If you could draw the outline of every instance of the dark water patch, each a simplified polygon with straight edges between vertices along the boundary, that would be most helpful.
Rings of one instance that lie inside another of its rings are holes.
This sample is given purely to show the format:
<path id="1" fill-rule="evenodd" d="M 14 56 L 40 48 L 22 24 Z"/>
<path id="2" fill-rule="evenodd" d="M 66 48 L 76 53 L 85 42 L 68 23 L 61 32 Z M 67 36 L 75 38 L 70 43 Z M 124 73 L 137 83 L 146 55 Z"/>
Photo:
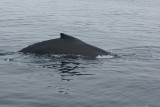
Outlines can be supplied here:
<path id="1" fill-rule="evenodd" d="M 15 54 L 15 52 L 7 52 L 3 50 L 0 50 L 0 56 L 11 55 Z"/>
<path id="2" fill-rule="evenodd" d="M 57 72 L 59 72 L 62 77 L 72 76 L 89 75 L 94 75 L 90 73 L 86 73 L 88 72 L 84 70 L 88 67 L 89 63 L 90 64 L 89 60 L 88 62 L 86 62 L 82 60 L 76 60 L 72 59 L 71 61 L 71 59 L 69 60 L 65 59 L 61 60 L 59 59 L 58 61 L 54 61 L 49 63 L 42 64 L 39 66 L 42 66 L 44 68 L 51 69 Z M 65 80 L 64 77 L 63 80 Z M 53 58 L 52 60 L 54 60 Z"/>
<path id="3" fill-rule="evenodd" d="M 7 55 L 4 53 L 0 53 L 0 57 L 1 56 Z"/>

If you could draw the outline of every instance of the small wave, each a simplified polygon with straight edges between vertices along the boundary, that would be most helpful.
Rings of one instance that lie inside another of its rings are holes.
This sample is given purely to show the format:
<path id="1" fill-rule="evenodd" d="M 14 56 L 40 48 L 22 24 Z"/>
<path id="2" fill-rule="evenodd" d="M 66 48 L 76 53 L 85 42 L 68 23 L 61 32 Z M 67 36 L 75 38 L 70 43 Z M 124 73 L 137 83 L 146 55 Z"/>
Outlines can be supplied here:
<path id="1" fill-rule="evenodd" d="M 13 61 L 15 59 L 13 58 L 5 58 L 4 60 L 8 62 Z"/>
<path id="2" fill-rule="evenodd" d="M 17 57 L 18 53 L 17 55 L 17 52 L 6 52 L 2 50 L 0 50 L 0 56 L 1 60 L 9 62 L 14 61 Z"/>
<path id="3" fill-rule="evenodd" d="M 146 60 L 159 60 L 160 58 L 160 53 L 159 55 L 160 51 L 160 47 L 154 46 L 140 46 L 138 47 L 131 47 L 120 49 L 114 50 L 115 53 L 118 53 L 119 56 L 123 58 L 131 59 Z"/>

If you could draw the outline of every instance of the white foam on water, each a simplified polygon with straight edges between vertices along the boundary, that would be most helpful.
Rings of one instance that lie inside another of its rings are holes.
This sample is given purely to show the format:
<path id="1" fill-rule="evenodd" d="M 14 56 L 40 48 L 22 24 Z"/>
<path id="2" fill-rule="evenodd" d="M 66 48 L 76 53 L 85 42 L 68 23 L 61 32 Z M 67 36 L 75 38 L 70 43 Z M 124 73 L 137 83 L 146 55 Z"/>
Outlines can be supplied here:
<path id="1" fill-rule="evenodd" d="M 112 55 L 99 55 L 95 58 L 102 59 L 110 59 L 115 57 Z"/>

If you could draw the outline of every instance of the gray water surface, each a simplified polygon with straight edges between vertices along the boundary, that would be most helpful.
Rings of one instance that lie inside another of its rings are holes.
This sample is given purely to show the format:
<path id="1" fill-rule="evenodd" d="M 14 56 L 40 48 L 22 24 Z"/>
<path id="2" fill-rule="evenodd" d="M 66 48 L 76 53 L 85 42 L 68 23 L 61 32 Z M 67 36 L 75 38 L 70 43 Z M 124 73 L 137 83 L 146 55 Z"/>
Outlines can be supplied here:
<path id="1" fill-rule="evenodd" d="M 159 44 L 160 38 L 160 0 L 1 0 L 0 3 L 0 94 L 0 107 L 160 107 L 160 42 Z M 96 46 L 113 53 L 118 54 L 119 58 L 99 58 L 95 60 L 91 60 L 80 58 L 75 59 L 59 57 L 36 56 L 32 55 L 24 55 L 16 52 L 27 46 L 40 41 L 56 38 L 60 38 L 58 34 L 62 32 L 71 35 L 84 41 L 92 45 Z"/>

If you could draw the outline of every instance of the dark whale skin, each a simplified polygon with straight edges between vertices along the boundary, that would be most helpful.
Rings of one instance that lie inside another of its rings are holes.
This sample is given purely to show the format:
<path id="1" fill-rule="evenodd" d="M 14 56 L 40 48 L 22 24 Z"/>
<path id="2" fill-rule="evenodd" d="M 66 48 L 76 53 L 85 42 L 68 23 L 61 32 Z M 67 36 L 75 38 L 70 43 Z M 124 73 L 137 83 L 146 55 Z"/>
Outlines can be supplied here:
<path id="1" fill-rule="evenodd" d="M 63 33 L 60 33 L 60 38 L 54 39 L 49 40 L 36 43 L 25 48 L 24 48 L 18 52 L 20 52 L 26 54 L 30 53 L 31 54 L 43 55 L 47 54 L 64 55 L 79 55 L 92 58 L 96 58 L 99 54 L 100 56 L 105 55 L 110 55 L 111 53 L 96 47 L 86 43 L 78 39 L 71 36 L 67 35 Z"/>

